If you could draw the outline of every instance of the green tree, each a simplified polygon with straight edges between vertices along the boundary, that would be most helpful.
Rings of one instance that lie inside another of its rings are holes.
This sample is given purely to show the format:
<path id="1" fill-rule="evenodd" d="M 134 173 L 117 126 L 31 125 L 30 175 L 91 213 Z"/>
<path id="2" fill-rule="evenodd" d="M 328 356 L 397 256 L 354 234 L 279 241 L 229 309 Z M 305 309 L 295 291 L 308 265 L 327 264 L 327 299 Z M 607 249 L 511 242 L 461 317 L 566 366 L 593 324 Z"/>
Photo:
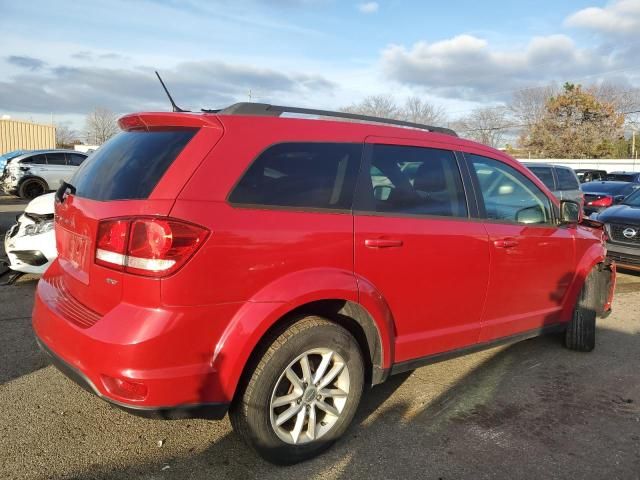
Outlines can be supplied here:
<path id="1" fill-rule="evenodd" d="M 595 158 L 612 157 L 619 153 L 619 142 L 623 137 L 624 114 L 617 112 L 614 103 L 598 99 L 594 92 L 584 89 L 579 85 L 565 83 L 562 92 L 549 98 L 546 102 L 544 112 L 538 120 L 531 125 L 522 141 L 523 145 L 542 157 L 551 158 Z"/>

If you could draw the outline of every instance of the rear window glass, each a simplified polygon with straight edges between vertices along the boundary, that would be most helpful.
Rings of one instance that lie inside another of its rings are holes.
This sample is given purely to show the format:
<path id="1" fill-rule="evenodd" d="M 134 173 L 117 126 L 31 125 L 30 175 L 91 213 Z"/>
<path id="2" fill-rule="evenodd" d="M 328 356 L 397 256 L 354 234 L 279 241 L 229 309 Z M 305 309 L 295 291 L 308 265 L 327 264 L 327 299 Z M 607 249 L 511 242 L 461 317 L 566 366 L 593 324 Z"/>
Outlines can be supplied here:
<path id="1" fill-rule="evenodd" d="M 59 153 L 48 153 L 46 154 L 47 160 L 47 164 L 52 165 L 66 165 L 65 153 L 57 152 Z"/>
<path id="2" fill-rule="evenodd" d="M 285 143 L 272 146 L 262 153 L 250 167 L 229 197 L 230 203 L 308 208 L 351 209 L 354 188 L 360 161 L 362 148 L 360 144 L 322 143 Z"/>
<path id="3" fill-rule="evenodd" d="M 606 180 L 611 181 L 617 181 L 630 182 L 634 181 L 636 176 L 632 174 L 608 174 L 606 178 Z"/>
<path id="4" fill-rule="evenodd" d="M 558 190 L 579 190 L 579 183 L 574 174 L 572 170 L 567 169 L 563 168 L 556 168 L 556 172 L 558 183 Z"/>
<path id="5" fill-rule="evenodd" d="M 586 193 L 618 195 L 627 195 L 634 191 L 634 184 L 626 182 L 620 182 L 606 181 L 602 182 L 598 181 L 599 182 L 592 182 L 581 185 L 581 190 Z"/>
<path id="6" fill-rule="evenodd" d="M 66 154 L 68 164 L 72 166 L 78 166 L 82 164 L 86 158 L 86 156 L 78 154 Z"/>
<path id="7" fill-rule="evenodd" d="M 70 183 L 75 187 L 77 196 L 101 201 L 108 200 L 143 199 L 148 197 L 168 168 L 195 134 L 197 129 L 182 129 L 178 130 L 121 132 L 103 145 L 78 168 Z"/>
<path id="8" fill-rule="evenodd" d="M 552 169 L 549 167 L 531 167 L 530 165 L 529 169 L 543 182 L 545 186 L 551 190 L 555 190 L 555 188 Z"/>

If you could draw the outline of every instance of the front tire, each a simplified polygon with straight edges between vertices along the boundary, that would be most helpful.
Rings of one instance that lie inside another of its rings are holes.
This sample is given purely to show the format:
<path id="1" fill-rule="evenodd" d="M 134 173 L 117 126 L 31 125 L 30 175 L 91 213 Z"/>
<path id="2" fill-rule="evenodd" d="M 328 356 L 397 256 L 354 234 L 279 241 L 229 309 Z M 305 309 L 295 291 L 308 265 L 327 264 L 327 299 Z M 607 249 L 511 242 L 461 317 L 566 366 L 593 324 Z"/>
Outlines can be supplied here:
<path id="1" fill-rule="evenodd" d="M 253 370 L 230 411 L 231 422 L 234 428 L 248 444 L 254 447 L 263 458 L 275 464 L 293 464 L 314 457 L 331 446 L 347 429 L 354 416 L 362 394 L 364 379 L 362 354 L 354 337 L 344 328 L 321 317 L 307 316 L 292 324 L 272 341 Z"/>
<path id="2" fill-rule="evenodd" d="M 574 309 L 573 316 L 567 328 L 565 335 L 565 346 L 569 349 L 584 352 L 590 352 L 595 348 L 596 332 L 596 320 L 597 310 L 596 305 L 598 297 L 597 286 L 593 273 L 587 277 L 587 278 L 578 298 L 578 300 Z"/>

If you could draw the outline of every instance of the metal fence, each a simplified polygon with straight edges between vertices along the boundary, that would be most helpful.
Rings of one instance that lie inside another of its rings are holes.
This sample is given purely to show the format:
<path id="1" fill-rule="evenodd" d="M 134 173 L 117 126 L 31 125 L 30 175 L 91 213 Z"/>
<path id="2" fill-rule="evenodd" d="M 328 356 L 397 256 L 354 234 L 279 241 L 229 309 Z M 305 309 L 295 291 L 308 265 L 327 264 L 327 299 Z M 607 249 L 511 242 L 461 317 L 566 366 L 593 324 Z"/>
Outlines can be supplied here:
<path id="1" fill-rule="evenodd" d="M 46 149 L 55 148 L 56 144 L 55 133 L 55 127 L 51 125 L 46 125 L 23 121 L 0 119 L 0 155 L 10 151 L 21 149 L 27 150 Z"/>

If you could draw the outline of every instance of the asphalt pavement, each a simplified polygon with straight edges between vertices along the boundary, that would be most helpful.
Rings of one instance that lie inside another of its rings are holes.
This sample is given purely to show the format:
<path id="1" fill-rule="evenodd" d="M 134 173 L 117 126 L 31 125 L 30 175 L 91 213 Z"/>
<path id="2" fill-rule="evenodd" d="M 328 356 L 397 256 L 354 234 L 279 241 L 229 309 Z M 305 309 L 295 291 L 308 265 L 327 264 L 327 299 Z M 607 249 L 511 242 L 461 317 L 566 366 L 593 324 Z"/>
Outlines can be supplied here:
<path id="1" fill-rule="evenodd" d="M 320 458 L 290 467 L 276 467 L 263 461 L 232 432 L 229 421 L 182 420 L 174 421 L 148 420 L 129 415 L 82 390 L 56 370 L 37 349 L 29 322 L 36 277 L 22 277 L 15 286 L 0 286 L 0 479 L 78 478 L 131 479 L 342 479 L 474 479 L 495 478 L 640 479 L 640 275 L 620 274 L 613 314 L 607 320 L 599 320 L 597 346 L 593 353 L 578 353 L 563 349 L 561 335 L 543 337 L 442 362 L 396 377 L 366 393 L 355 421 L 344 438 Z M 22 205 L 5 197 L 0 197 L 0 234 L 9 227 Z"/>

